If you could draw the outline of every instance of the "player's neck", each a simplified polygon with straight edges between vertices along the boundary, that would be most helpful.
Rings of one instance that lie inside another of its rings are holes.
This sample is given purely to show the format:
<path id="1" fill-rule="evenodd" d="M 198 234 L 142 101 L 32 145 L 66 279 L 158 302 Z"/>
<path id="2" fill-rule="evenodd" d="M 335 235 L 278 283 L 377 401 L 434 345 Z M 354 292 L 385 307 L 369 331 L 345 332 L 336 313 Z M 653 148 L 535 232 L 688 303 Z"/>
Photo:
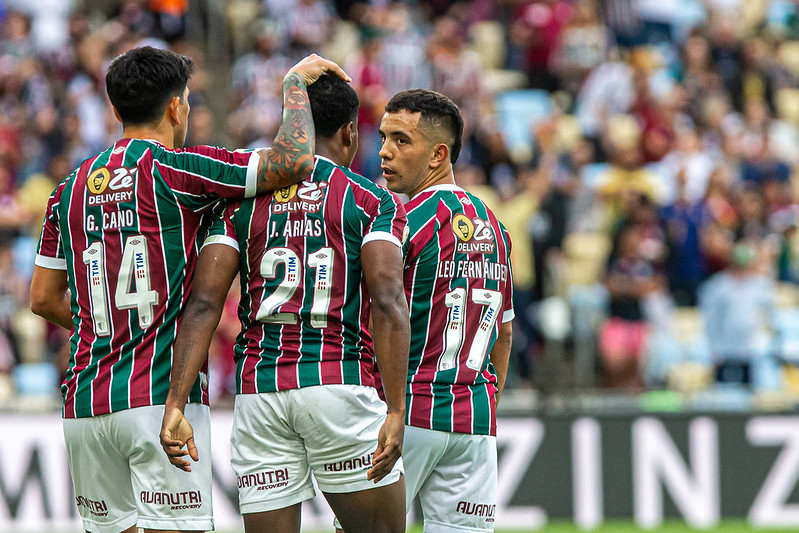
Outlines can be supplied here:
<path id="1" fill-rule="evenodd" d="M 441 185 L 455 185 L 454 173 L 451 165 L 447 165 L 446 167 L 439 167 L 435 169 L 432 169 L 427 177 L 415 190 L 410 192 L 409 197 L 412 198 L 418 194 L 431 187 Z"/>
<path id="2" fill-rule="evenodd" d="M 337 165 L 348 167 L 347 160 L 342 151 L 326 142 L 321 139 L 317 138 L 315 149 L 315 154 L 328 159 Z"/>
<path id="3" fill-rule="evenodd" d="M 163 128 L 159 127 L 154 128 L 149 126 L 133 125 L 123 128 L 123 138 L 136 139 L 147 139 L 156 141 L 170 149 L 174 149 L 174 134 L 171 130 L 167 131 Z"/>

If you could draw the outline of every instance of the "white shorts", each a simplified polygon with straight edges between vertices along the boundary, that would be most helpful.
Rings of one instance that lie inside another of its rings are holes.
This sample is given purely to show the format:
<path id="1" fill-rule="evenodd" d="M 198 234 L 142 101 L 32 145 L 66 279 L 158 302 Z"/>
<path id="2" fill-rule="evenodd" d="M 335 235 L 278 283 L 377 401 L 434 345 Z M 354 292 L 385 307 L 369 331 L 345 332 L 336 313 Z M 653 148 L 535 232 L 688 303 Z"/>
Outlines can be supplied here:
<path id="1" fill-rule="evenodd" d="M 64 419 L 63 425 L 69 463 L 76 495 L 76 502 L 86 530 L 96 533 L 116 533 L 135 525 L 141 528 L 172 530 L 213 530 L 210 447 L 210 417 L 208 405 L 187 404 L 184 413 L 194 428 L 195 441 L 200 452 L 205 454 L 205 459 L 192 464 L 192 472 L 183 472 L 170 463 L 160 444 L 159 437 L 164 410 L 162 405 L 139 407 L 95 417 Z"/>
<path id="2" fill-rule="evenodd" d="M 315 495 L 311 477 L 312 471 L 320 490 L 330 493 L 355 492 L 392 484 L 398 481 L 402 472 L 402 459 L 398 460 L 391 473 L 377 484 L 367 479 L 379 433 L 386 416 L 386 406 L 372 387 L 352 385 L 326 385 L 269 393 L 236 395 L 234 419 L 231 437 L 232 453 L 231 463 L 237 476 L 241 514 L 261 512 L 284 508 L 311 498 Z"/>
<path id="3" fill-rule="evenodd" d="M 442 533 L 455 530 L 468 531 L 493 531 L 496 505 L 497 469 L 496 438 L 492 436 L 452 433 L 420 428 L 406 425 L 403 449 L 403 455 L 406 471 L 406 508 L 409 509 L 415 497 L 419 495 L 424 517 L 424 533 Z"/>

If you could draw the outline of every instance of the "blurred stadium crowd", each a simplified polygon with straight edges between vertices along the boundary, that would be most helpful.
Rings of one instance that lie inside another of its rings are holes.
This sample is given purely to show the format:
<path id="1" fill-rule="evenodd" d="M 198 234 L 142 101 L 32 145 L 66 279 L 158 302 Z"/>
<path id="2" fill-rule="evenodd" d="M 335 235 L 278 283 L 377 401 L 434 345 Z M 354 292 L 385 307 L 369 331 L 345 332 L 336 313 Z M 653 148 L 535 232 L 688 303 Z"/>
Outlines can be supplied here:
<path id="1" fill-rule="evenodd" d="M 736 391 L 723 398 L 734 405 L 793 405 L 799 395 L 799 98 L 799 3 L 795 0 L 523 0 L 428 1 L 276 0 L 0 0 L 0 407 L 32 405 L 25 399 L 55 390 L 67 358 L 66 334 L 32 316 L 26 295 L 44 207 L 52 188 L 84 159 L 109 146 L 121 133 L 104 92 L 104 71 L 111 58 L 138 44 L 166 47 L 193 57 L 199 68 L 191 80 L 189 144 L 221 144 L 232 148 L 268 145 L 280 124 L 281 78 L 294 61 L 313 51 L 337 61 L 347 70 L 361 99 L 359 155 L 353 167 L 368 177 L 380 176 L 378 124 L 388 97 L 408 87 L 440 90 L 458 102 L 466 119 L 465 144 L 456 169 L 456 180 L 490 204 L 512 234 L 517 317 L 508 386 L 516 389 L 534 388 L 548 395 L 577 390 L 680 391 L 682 398 L 702 398 L 701 391 Z M 236 295 L 232 295 L 211 356 L 213 397 L 224 398 L 232 394 L 232 343 L 237 333 Z"/>

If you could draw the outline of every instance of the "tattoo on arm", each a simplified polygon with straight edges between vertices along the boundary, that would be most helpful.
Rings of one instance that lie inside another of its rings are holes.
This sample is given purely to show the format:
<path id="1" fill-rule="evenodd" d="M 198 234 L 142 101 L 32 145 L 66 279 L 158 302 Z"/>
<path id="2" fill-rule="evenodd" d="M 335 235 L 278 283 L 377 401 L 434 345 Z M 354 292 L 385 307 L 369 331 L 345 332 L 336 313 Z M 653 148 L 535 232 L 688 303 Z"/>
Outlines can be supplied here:
<path id="1" fill-rule="evenodd" d="M 312 172 L 314 161 L 313 151 L 315 136 L 311 107 L 306 90 L 306 83 L 299 74 L 291 73 L 283 81 L 283 113 L 281 126 L 273 143 L 267 154 L 258 174 L 258 180 L 262 187 L 273 190 L 293 184 L 306 177 Z"/>

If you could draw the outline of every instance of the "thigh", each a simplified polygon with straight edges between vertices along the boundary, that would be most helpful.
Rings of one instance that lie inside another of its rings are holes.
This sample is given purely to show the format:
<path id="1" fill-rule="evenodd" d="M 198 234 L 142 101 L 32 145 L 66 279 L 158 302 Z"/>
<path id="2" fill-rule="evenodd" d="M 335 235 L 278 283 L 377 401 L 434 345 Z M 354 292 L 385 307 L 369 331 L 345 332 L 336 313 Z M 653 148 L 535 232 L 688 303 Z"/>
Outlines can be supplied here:
<path id="1" fill-rule="evenodd" d="M 193 426 L 196 444 L 203 459 L 192 465 L 192 472 L 185 472 L 170 464 L 160 444 L 159 436 L 164 406 L 144 406 L 120 412 L 115 420 L 114 429 L 128 456 L 131 473 L 131 482 L 138 509 L 138 526 L 145 529 L 175 531 L 204 531 L 213 529 L 210 447 L 210 414 L 208 406 L 197 404 L 187 404 L 184 413 Z"/>
<path id="2" fill-rule="evenodd" d="M 496 442 L 495 437 L 483 435 L 451 434 L 450 443 L 438 464 L 423 486 L 420 496 L 424 515 L 425 531 L 434 533 L 457 530 L 493 532 L 496 505 L 497 465 Z"/>
<path id="3" fill-rule="evenodd" d="M 403 462 L 405 470 L 406 502 L 406 510 L 410 510 L 413 501 L 420 492 L 423 486 L 436 467 L 447 447 L 450 433 L 411 426 L 406 425 L 403 447 Z"/>
<path id="4" fill-rule="evenodd" d="M 260 533 L 264 532 L 277 533 L 299 533 L 301 525 L 301 504 L 299 503 L 280 509 L 255 513 L 243 514 L 245 533 Z"/>
<path id="5" fill-rule="evenodd" d="M 310 477 L 310 470 L 303 440 L 291 426 L 286 409 L 289 391 L 272 393 L 236 395 L 233 426 L 231 436 L 231 464 L 236 474 L 239 493 L 239 506 L 242 514 L 258 513 L 282 509 L 312 498 L 315 494 Z"/>
<path id="6" fill-rule="evenodd" d="M 103 416 L 62 420 L 69 465 L 75 492 L 75 500 L 85 530 L 101 533 L 115 533 L 126 529 L 137 524 L 136 503 L 130 480 L 131 476 L 127 459 L 118 449 L 107 429 L 107 423 L 112 414 Z"/>
<path id="7" fill-rule="evenodd" d="M 398 460 L 391 473 L 376 484 L 367 479 L 367 473 L 372 465 L 372 459 L 377 445 L 378 435 L 386 416 L 386 407 L 373 387 L 350 385 L 329 385 L 303 388 L 292 392 L 292 409 L 291 420 L 303 439 L 313 473 L 320 490 L 327 493 L 351 493 L 397 483 L 402 473 L 402 459 Z"/>
<path id="8" fill-rule="evenodd" d="M 399 481 L 392 484 L 350 493 L 324 493 L 325 497 L 333 510 L 340 523 L 346 533 L 401 533 L 405 531 L 405 492 L 404 481 L 401 476 Z"/>

